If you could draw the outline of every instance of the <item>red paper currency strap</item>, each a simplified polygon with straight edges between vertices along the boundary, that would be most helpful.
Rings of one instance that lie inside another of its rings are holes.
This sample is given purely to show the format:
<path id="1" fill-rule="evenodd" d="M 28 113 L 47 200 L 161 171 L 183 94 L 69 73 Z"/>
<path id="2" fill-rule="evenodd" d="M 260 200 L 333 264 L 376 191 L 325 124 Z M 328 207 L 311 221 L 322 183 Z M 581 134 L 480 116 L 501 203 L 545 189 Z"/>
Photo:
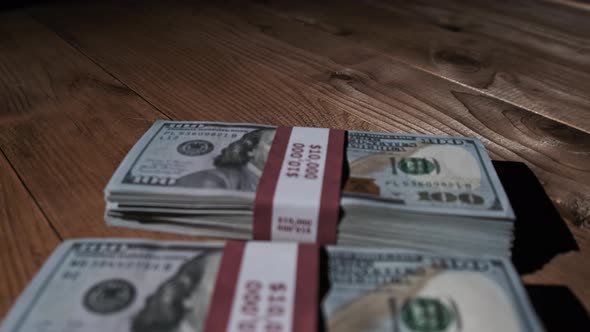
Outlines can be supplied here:
<path id="1" fill-rule="evenodd" d="M 246 244 L 235 241 L 231 241 L 226 244 L 205 326 L 205 331 L 278 331 L 282 332 L 295 331 L 316 331 L 318 322 L 319 302 L 319 246 L 290 243 L 250 242 Z M 268 270 L 268 265 L 274 266 Z"/>
<path id="2" fill-rule="evenodd" d="M 332 244 L 336 243 L 341 190 L 342 166 L 344 155 L 344 131 L 331 129 L 294 127 L 294 128 L 278 127 L 264 171 L 258 186 L 254 209 L 253 239 L 259 240 L 309 242 L 321 244 Z"/>
<path id="3" fill-rule="evenodd" d="M 228 241 L 225 246 L 217 277 L 215 288 L 211 298 L 207 320 L 205 326 L 204 331 L 226 331 L 230 313 L 236 288 L 236 285 L 241 265 L 243 253 L 246 243 L 235 241 Z"/>

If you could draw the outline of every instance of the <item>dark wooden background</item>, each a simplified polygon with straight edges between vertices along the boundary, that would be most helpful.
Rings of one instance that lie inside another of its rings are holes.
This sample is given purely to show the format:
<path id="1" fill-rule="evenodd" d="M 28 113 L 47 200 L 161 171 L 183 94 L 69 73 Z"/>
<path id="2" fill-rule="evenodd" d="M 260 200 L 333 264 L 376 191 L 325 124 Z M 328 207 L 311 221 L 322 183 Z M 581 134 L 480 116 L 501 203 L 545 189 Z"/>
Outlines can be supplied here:
<path id="1" fill-rule="evenodd" d="M 191 1 L 153 2 L 137 1 L 48 2 L 0 12 L 0 270 L 0 318 L 4 314 L 56 245 L 65 238 L 106 236 L 164 238 L 182 237 L 107 227 L 103 221 L 105 184 L 130 148 L 155 119 L 249 122 L 384 131 L 471 136 L 481 138 L 493 159 L 525 162 L 538 178 L 576 240 L 579 249 L 555 256 L 537 271 L 522 276 L 528 285 L 546 284 L 567 286 L 586 309 L 590 309 L 590 96 L 590 5 L 568 1 L 376 1 L 327 3 L 235 2 L 214 3 Z"/>

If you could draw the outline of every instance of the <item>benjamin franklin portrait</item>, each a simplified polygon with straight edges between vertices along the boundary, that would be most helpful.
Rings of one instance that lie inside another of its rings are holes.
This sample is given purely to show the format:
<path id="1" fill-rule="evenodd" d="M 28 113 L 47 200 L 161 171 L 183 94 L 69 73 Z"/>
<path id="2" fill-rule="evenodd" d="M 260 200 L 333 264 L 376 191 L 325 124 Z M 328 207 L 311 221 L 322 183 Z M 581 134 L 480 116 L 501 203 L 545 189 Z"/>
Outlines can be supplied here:
<path id="1" fill-rule="evenodd" d="M 131 329 L 134 332 L 198 332 L 203 330 L 207 316 L 209 306 L 223 250 L 212 249 L 207 250 L 184 263 L 173 276 L 163 282 L 146 300 L 142 308 L 133 319 Z"/>
<path id="2" fill-rule="evenodd" d="M 245 191 L 255 191 L 266 162 L 275 134 L 275 129 L 269 128 L 255 130 L 244 135 L 239 139 L 231 143 L 221 151 L 221 152 L 214 160 L 214 168 L 193 173 L 183 176 L 176 181 L 176 185 L 196 188 L 227 189 Z"/>

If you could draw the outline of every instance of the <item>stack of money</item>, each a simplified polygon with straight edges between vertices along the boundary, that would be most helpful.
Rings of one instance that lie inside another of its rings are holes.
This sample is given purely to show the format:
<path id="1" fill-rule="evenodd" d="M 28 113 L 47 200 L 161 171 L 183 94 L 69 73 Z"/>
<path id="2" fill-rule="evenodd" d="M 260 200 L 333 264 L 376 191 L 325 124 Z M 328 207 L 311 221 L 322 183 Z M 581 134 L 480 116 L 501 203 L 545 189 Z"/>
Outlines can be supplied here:
<path id="1" fill-rule="evenodd" d="M 0 332 L 30 331 L 127 331 L 142 332 L 203 331 L 212 297 L 213 292 L 223 251 L 223 243 L 165 242 L 142 240 L 91 239 L 67 241 L 58 248 L 21 296 L 4 321 Z M 321 300 L 322 322 L 326 331 L 481 331 L 543 331 L 542 327 L 511 264 L 502 258 L 430 254 L 411 250 L 327 247 L 328 290 Z M 295 312 L 290 321 L 304 319 Z M 260 313 L 257 320 L 264 321 L 266 314 Z M 239 331 L 263 330 L 252 328 Z M 290 331 L 285 328 L 271 331 Z"/>
<path id="2" fill-rule="evenodd" d="M 392 246 L 435 251 L 481 253 L 509 256 L 512 242 L 514 214 L 504 190 L 481 142 L 475 138 L 348 131 L 345 152 L 346 158 L 341 203 L 342 211 L 338 236 L 338 244 Z M 275 127 L 251 124 L 157 121 L 129 152 L 113 176 L 105 190 L 107 204 L 106 219 L 110 225 L 223 238 L 248 239 L 252 236 L 252 212 L 257 188 L 275 133 Z"/>

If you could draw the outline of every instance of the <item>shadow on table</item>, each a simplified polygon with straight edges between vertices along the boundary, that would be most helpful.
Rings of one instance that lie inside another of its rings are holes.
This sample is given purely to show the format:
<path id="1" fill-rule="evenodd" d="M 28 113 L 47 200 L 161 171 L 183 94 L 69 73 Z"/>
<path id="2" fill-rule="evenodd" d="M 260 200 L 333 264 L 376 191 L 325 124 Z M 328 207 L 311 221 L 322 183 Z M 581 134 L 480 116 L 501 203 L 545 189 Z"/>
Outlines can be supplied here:
<path id="1" fill-rule="evenodd" d="M 545 327 L 548 332 L 557 331 L 590 331 L 590 317 L 583 306 L 570 289 L 564 286 L 544 285 L 526 285 L 526 289 L 532 304 Z"/>
<path id="2" fill-rule="evenodd" d="M 562 219 L 533 172 L 523 163 L 503 161 L 493 161 L 494 166 L 510 200 L 516 216 L 514 235 L 514 243 L 512 251 L 512 260 L 517 270 L 521 274 L 529 273 L 539 269 L 557 255 L 566 252 L 580 249 L 564 221 Z"/>

